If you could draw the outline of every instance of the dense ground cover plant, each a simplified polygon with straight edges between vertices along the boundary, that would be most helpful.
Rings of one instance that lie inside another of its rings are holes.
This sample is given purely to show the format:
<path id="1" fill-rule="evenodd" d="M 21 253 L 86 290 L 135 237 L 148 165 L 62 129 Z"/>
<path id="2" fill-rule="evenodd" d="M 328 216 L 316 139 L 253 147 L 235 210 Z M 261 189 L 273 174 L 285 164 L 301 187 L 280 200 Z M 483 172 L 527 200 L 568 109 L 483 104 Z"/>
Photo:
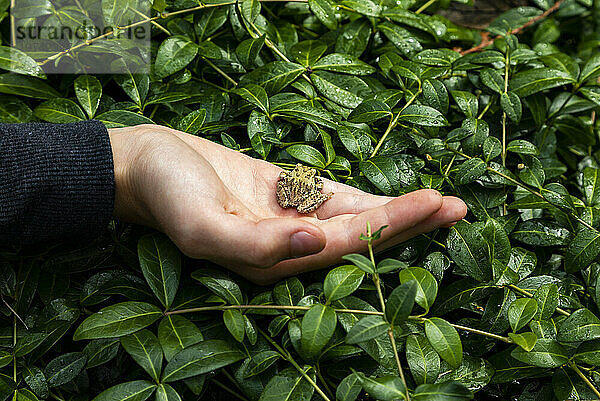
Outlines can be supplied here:
<path id="1" fill-rule="evenodd" d="M 376 193 L 399 195 L 422 187 L 460 196 L 469 204 L 469 216 L 456 226 L 420 236 L 380 255 L 371 251 L 383 227 L 365 227 L 368 255 L 347 255 L 345 264 L 283 281 L 271 287 L 257 287 L 212 264 L 187 259 L 162 235 L 115 222 L 100 241 L 84 245 L 58 244 L 1 251 L 0 398 L 74 400 L 174 400 L 183 399 L 300 400 L 321 399 L 505 400 L 600 399 L 600 263 L 600 182 L 597 111 L 600 106 L 600 2 L 594 0 L 537 1 L 499 16 L 482 35 L 490 46 L 476 48 L 482 36 L 433 14 L 450 1 L 374 0 L 231 1 L 154 0 L 153 69 L 151 75 L 85 76 L 45 76 L 27 56 L 2 48 L 0 83 L 0 122 L 100 120 L 113 127 L 155 122 L 214 140 L 230 147 L 289 169 L 299 161 L 317 168 L 323 176 Z M 78 16 L 78 9 L 48 6 L 58 16 Z M 102 1 L 102 5 L 124 9 L 128 0 Z M 100 2 L 80 1 L 84 9 Z"/>

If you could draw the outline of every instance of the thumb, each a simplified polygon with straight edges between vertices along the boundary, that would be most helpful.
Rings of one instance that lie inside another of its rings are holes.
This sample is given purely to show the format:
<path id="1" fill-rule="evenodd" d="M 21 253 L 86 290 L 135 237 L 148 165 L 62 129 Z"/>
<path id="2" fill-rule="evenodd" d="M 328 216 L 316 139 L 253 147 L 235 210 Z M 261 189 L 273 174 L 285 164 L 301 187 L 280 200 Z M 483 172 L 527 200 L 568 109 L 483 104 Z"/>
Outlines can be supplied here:
<path id="1" fill-rule="evenodd" d="M 257 221 L 252 221 L 242 217 L 228 214 L 226 218 L 220 220 L 218 237 L 216 242 L 226 245 L 227 249 L 222 250 L 223 254 L 234 263 L 255 267 L 268 268 L 285 259 L 300 257 L 320 252 L 325 247 L 326 241 L 325 233 L 319 227 L 304 220 L 296 218 L 270 218 Z"/>

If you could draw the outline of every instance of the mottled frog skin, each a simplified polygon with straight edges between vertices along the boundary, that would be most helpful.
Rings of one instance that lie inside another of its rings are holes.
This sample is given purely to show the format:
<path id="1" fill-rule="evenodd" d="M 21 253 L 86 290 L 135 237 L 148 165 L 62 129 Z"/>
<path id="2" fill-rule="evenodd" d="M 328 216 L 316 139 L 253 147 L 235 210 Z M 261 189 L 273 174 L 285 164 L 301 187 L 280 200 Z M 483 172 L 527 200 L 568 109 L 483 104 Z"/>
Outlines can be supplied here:
<path id="1" fill-rule="evenodd" d="M 277 185 L 277 200 L 280 206 L 284 208 L 295 207 L 299 213 L 305 214 L 313 212 L 325 202 L 332 197 L 333 193 L 323 194 L 320 192 L 323 187 L 323 182 L 321 178 L 316 175 L 316 170 L 300 164 L 297 164 L 293 170 L 288 172 L 281 172 Z"/>

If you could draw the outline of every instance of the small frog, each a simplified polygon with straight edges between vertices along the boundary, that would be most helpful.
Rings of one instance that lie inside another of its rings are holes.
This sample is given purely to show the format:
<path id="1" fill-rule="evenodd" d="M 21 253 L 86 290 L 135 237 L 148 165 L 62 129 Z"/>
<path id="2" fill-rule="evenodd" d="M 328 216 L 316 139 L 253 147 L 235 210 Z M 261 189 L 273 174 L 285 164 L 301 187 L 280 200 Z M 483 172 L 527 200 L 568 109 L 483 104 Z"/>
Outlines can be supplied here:
<path id="1" fill-rule="evenodd" d="M 317 170 L 298 164 L 291 172 L 281 171 L 277 185 L 277 201 L 282 208 L 295 207 L 299 213 L 310 213 L 314 211 L 323 203 L 331 198 L 334 193 L 323 194 L 320 192 L 323 187 L 323 182 L 321 178 L 315 175 Z"/>

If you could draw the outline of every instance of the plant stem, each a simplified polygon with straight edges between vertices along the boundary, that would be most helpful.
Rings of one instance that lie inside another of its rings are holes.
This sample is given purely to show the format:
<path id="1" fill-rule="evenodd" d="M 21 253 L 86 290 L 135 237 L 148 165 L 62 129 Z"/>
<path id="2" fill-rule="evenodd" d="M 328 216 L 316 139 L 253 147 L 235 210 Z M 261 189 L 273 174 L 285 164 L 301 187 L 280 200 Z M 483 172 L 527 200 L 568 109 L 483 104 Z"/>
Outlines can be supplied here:
<path id="1" fill-rule="evenodd" d="M 408 388 L 406 385 L 406 382 L 404 374 L 396 344 L 395 339 L 393 332 L 393 326 L 390 326 L 388 333 L 392 347 L 395 358 L 395 359 L 400 376 L 401 379 L 404 384 L 406 393 L 406 401 L 410 401 L 410 396 Z"/>
<path id="2" fill-rule="evenodd" d="M 430 6 L 438 0 L 430 0 L 428 1 L 418 9 L 415 12 L 415 14 L 419 14 L 425 10 Z"/>
<path id="3" fill-rule="evenodd" d="M 326 401 L 331 401 L 328 396 L 324 393 L 311 377 L 307 374 L 305 370 L 297 364 L 289 352 L 288 352 L 280 346 L 268 335 L 261 329 L 258 326 L 257 329 L 262 336 L 282 355 L 282 357 L 292 364 L 307 381 L 314 387 L 316 392 Z"/>
<path id="4" fill-rule="evenodd" d="M 521 188 L 542 199 L 545 199 L 543 195 L 539 192 L 505 174 L 504 174 L 488 166 L 487 165 L 486 170 L 500 176 L 509 181 L 515 185 Z M 572 212 L 569 212 L 569 215 L 590 230 L 598 232 L 598 230 Z M 466 158 L 467 159 L 471 159 L 472 157 L 458 150 L 452 148 L 446 145 L 446 149 Z"/>
<path id="5" fill-rule="evenodd" d="M 588 379 L 574 362 L 570 362 L 569 365 L 579 376 L 594 393 L 598 398 L 599 400 L 600 398 L 600 392 L 596 388 L 592 382 Z"/>
<path id="6" fill-rule="evenodd" d="M 533 297 L 533 294 L 510 283 L 507 287 L 525 296 L 530 298 Z M 568 317 L 568 316 L 572 315 L 570 313 L 562 309 L 557 307 L 556 309 L 555 307 L 556 312 L 557 312 L 564 315 Z"/>
<path id="7" fill-rule="evenodd" d="M 454 328 L 470 332 L 481 335 L 508 343 L 513 343 L 512 339 L 484 331 L 448 322 Z M 409 320 L 413 320 L 423 323 L 428 319 L 422 317 L 416 316 L 409 316 Z"/>
<path id="8" fill-rule="evenodd" d="M 378 142 L 375 148 L 370 156 L 371 159 L 376 155 L 383 143 L 389 134 L 396 125 L 401 114 L 407 107 L 413 103 L 416 98 L 421 92 L 421 87 L 419 82 L 419 88 L 417 92 L 412 96 L 397 114 L 394 119 L 390 119 L 390 122 L 386 130 L 381 138 Z"/>
<path id="9" fill-rule="evenodd" d="M 398 352 L 393 332 L 393 325 L 389 323 L 388 336 L 389 336 L 393 351 L 400 377 L 404 385 L 406 393 L 406 400 L 410 401 L 410 396 Z M 376 271 L 373 274 L 373 280 L 381 306 L 382 314 L 385 314 L 385 301 L 381 289 L 381 283 L 379 275 Z M 367 224 L 368 247 L 370 259 L 375 269 L 376 265 L 373 250 L 372 237 L 372 228 L 369 221 Z"/>
<path id="10" fill-rule="evenodd" d="M 17 384 L 17 359 L 15 354 L 15 350 L 17 342 L 17 319 L 15 315 L 13 318 L 13 379 Z"/>
<path id="11" fill-rule="evenodd" d="M 239 85 L 238 84 L 237 82 L 226 73 L 208 59 L 204 57 L 204 61 L 213 69 L 218 73 L 221 75 L 235 86 Z"/>
<path id="12" fill-rule="evenodd" d="M 278 310 L 300 310 L 307 311 L 311 308 L 308 306 L 268 305 L 220 305 L 216 306 L 210 306 L 176 310 L 165 312 L 165 315 L 192 313 L 212 311 L 224 311 L 230 309 L 255 309 Z M 351 309 L 334 309 L 336 313 L 346 313 L 372 315 L 383 315 L 383 312 Z"/>
<path id="13" fill-rule="evenodd" d="M 222 389 L 232 395 L 236 398 L 243 401 L 249 401 L 249 400 L 236 392 L 232 390 L 227 386 L 219 381 L 213 378 L 209 380 L 215 384 Z"/>

